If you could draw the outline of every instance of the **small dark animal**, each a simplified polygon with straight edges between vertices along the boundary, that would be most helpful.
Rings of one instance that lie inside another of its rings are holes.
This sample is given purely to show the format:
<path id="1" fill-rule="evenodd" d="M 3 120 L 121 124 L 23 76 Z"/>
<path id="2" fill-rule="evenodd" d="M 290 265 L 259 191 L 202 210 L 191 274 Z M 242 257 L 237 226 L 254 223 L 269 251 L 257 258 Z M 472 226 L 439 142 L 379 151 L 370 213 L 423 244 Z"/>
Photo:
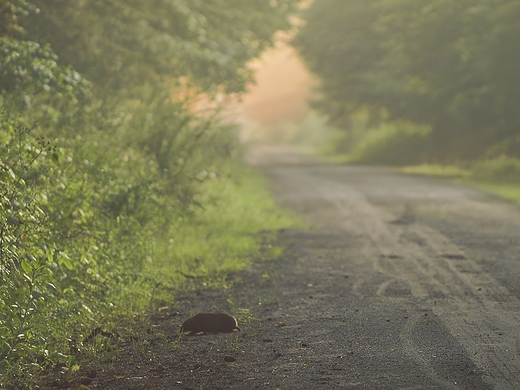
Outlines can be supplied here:
<path id="1" fill-rule="evenodd" d="M 203 332 L 206 333 L 224 333 L 233 332 L 235 329 L 240 331 L 236 318 L 226 313 L 200 313 L 184 321 L 181 327 L 181 332 L 192 332 L 189 334 L 194 334 Z"/>

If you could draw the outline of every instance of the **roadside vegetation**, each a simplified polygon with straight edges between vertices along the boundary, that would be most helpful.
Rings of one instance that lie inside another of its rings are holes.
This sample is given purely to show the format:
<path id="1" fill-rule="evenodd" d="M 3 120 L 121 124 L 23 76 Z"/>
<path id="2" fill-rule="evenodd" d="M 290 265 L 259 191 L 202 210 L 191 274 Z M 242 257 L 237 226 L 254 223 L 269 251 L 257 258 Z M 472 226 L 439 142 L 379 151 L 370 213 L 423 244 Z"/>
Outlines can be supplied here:
<path id="1" fill-rule="evenodd" d="M 447 179 L 459 183 L 476 187 L 484 191 L 515 202 L 520 205 L 520 165 L 516 159 L 504 159 L 500 165 L 500 160 L 490 161 L 483 160 L 473 165 L 469 168 L 453 165 L 446 165 L 426 164 L 403 167 L 402 171 L 406 173 L 437 177 Z"/>
<path id="2" fill-rule="evenodd" d="M 244 268 L 252 256 L 274 257 L 279 253 L 269 232 L 295 223 L 270 201 L 263 179 L 243 166 L 235 126 L 222 119 L 227 96 L 243 92 L 252 77 L 245 64 L 272 44 L 272 35 L 277 30 L 290 28 L 288 17 L 297 1 L 251 1 L 215 0 L 200 2 L 179 0 L 159 2 L 140 1 L 70 2 L 39 0 L 0 0 L 0 388 L 29 388 L 52 366 L 71 374 L 80 367 L 79 354 L 86 347 L 83 342 L 97 328 L 113 331 L 115 324 L 173 298 L 176 290 L 188 281 L 211 286 L 226 286 L 228 273 Z"/>

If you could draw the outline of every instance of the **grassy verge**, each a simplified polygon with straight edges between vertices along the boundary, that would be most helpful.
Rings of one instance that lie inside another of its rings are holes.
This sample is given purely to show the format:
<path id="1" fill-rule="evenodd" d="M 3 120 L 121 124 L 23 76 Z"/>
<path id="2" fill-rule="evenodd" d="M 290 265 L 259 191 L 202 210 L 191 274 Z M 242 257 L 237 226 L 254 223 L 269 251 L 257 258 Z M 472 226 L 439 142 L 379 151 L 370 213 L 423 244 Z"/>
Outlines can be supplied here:
<path id="1" fill-rule="evenodd" d="M 494 194 L 501 197 L 505 199 L 512 200 L 520 205 L 520 183 L 502 182 L 494 182 L 472 181 L 468 181 L 464 184 L 472 185 L 486 192 Z"/>
<path id="2" fill-rule="evenodd" d="M 206 182 L 199 198 L 200 203 L 204 205 L 204 210 L 196 210 L 188 220 L 180 220 L 171 227 L 165 238 L 158 243 L 155 251 L 156 259 L 149 261 L 145 271 L 150 277 L 165 286 L 182 286 L 195 283 L 199 286 L 225 288 L 230 274 L 243 269 L 250 264 L 251 259 L 260 255 L 267 259 L 278 257 L 283 249 L 275 245 L 277 229 L 301 226 L 296 217 L 276 205 L 269 194 L 265 180 L 259 173 L 246 167 L 241 167 L 240 180 L 227 177 L 220 177 Z M 168 289 L 164 289 L 160 299 L 168 300 Z"/>
<path id="3" fill-rule="evenodd" d="M 493 174 L 485 175 L 488 177 L 479 177 L 479 173 L 475 171 L 475 168 L 471 169 L 463 168 L 451 165 L 423 164 L 422 165 L 403 167 L 402 171 L 406 173 L 438 177 L 454 180 L 459 183 L 475 187 L 487 192 L 515 202 L 520 204 L 520 181 L 501 179 L 501 175 L 497 172 L 494 176 L 498 179 L 491 179 Z"/>
<path id="4" fill-rule="evenodd" d="M 459 167 L 452 165 L 425 164 L 424 164 L 419 165 L 403 167 L 402 171 L 406 173 L 423 175 L 439 177 L 449 178 L 464 179 L 469 178 L 471 174 L 470 170 Z"/>

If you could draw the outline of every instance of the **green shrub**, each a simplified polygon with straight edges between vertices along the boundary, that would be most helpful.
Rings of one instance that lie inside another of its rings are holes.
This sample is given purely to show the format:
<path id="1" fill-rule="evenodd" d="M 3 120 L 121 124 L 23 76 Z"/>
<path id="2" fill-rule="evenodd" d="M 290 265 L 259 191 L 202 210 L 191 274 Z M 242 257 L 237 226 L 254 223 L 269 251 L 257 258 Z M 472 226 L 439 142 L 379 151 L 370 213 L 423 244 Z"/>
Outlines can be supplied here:
<path id="1" fill-rule="evenodd" d="M 352 152 L 352 160 L 360 162 L 381 164 L 404 165 L 418 163 L 425 160 L 425 152 L 429 134 L 431 130 L 429 126 L 416 124 L 405 120 L 396 120 L 394 121 L 384 121 L 374 128 L 368 129 L 358 142 L 354 146 Z"/>
<path id="2" fill-rule="evenodd" d="M 57 141 L 51 142 L 32 136 L 27 129 L 3 118 L 1 122 L 0 177 L 0 225 L 0 353 L 4 358 L 0 363 L 0 372 L 5 372 L 10 379 L 22 375 L 26 379 L 44 369 L 48 364 L 64 361 L 69 350 L 68 340 L 80 339 L 96 324 L 100 323 L 107 310 L 123 300 L 132 285 L 139 277 L 150 236 L 137 218 L 130 213 L 115 213 L 109 206 L 120 207 L 123 202 L 110 198 L 114 193 L 111 185 L 100 188 L 88 171 L 89 162 L 59 145 Z"/>

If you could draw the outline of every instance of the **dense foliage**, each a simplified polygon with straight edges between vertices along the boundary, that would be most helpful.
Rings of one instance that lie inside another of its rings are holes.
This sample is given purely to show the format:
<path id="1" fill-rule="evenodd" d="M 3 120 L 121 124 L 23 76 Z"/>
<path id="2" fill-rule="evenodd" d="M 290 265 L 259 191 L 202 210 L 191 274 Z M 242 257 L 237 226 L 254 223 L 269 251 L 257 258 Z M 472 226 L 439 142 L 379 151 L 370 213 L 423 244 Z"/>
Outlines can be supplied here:
<path id="1" fill-rule="evenodd" d="M 50 43 L 62 62 L 75 68 L 97 84 L 121 88 L 136 80 L 153 82 L 160 78 L 186 76 L 193 83 L 207 90 L 221 85 L 229 92 L 244 91 L 246 82 L 250 80 L 250 73 L 245 67 L 247 61 L 256 56 L 271 43 L 273 31 L 289 27 L 287 15 L 296 2 L 295 0 L 268 1 L 242 0 L 168 0 L 138 1 L 118 0 L 110 1 L 66 2 L 58 0 L 33 0 L 40 10 L 40 14 L 30 13 L 20 21 L 31 35 L 37 35 L 41 43 Z"/>
<path id="2" fill-rule="evenodd" d="M 321 99 L 315 104 L 334 124 L 346 130 L 354 147 L 360 138 L 360 133 L 377 133 L 381 141 L 373 144 L 379 150 L 376 154 L 381 162 L 407 163 L 421 161 L 472 160 L 485 155 L 497 156 L 503 154 L 520 157 L 520 112 L 517 106 L 520 99 L 520 73 L 517 65 L 520 60 L 519 35 L 520 2 L 513 0 L 463 0 L 459 1 L 437 0 L 376 0 L 366 1 L 344 0 L 316 0 L 304 15 L 306 22 L 295 42 L 311 70 L 321 77 Z M 430 127 L 429 134 L 411 140 L 397 129 L 409 121 Z M 401 158 L 387 157 L 385 153 L 394 153 L 393 146 L 403 149 L 415 149 L 412 154 L 403 153 Z M 380 123 L 385 123 L 395 130 L 384 132 Z M 407 144 L 395 139 L 395 135 Z"/>
<path id="3" fill-rule="evenodd" d="M 96 327 L 110 327 L 120 318 L 153 302 L 162 287 L 175 287 L 187 274 L 223 276 L 226 272 L 244 265 L 244 256 L 258 248 L 259 240 L 253 234 L 276 224 L 272 206 L 248 193 L 250 184 L 257 190 L 262 187 L 243 176 L 233 159 L 238 154 L 233 126 L 221 122 L 219 98 L 225 94 L 243 91 L 250 76 L 245 63 L 270 44 L 275 30 L 290 27 L 287 19 L 296 1 L 239 1 L 129 0 L 74 2 L 51 0 L 0 0 L 0 387 L 20 387 L 35 379 L 47 368 L 55 364 L 71 373 L 78 368 L 78 360 L 90 348 L 81 341 Z M 249 202 L 256 202 L 257 210 L 252 214 Z"/>

